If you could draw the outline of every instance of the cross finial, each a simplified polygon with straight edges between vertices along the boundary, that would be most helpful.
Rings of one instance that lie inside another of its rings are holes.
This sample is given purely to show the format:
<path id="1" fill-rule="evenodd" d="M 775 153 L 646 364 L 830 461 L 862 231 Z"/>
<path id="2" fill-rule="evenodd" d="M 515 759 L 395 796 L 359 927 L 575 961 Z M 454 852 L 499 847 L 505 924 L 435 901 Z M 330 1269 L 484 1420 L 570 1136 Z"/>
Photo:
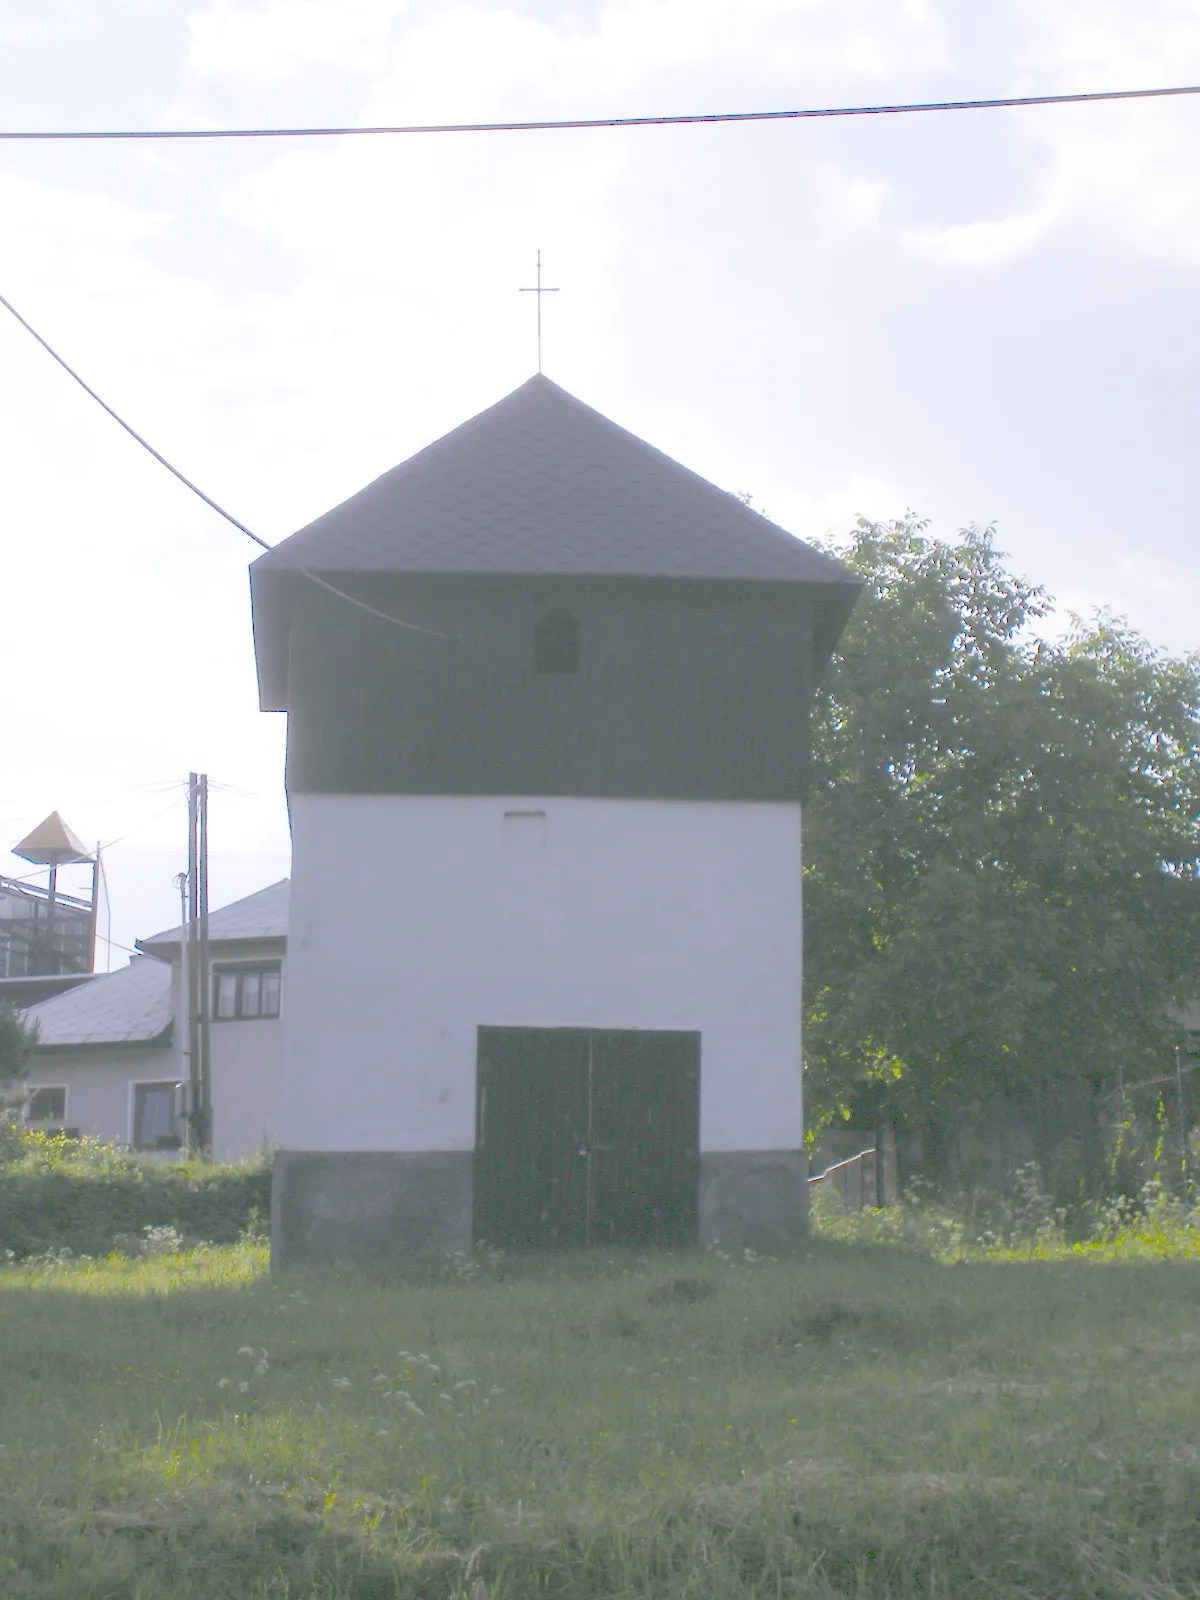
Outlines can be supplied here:
<path id="1" fill-rule="evenodd" d="M 541 298 L 545 293 L 560 292 L 557 287 L 543 287 L 542 282 L 542 269 L 540 248 L 537 253 L 537 280 L 536 287 L 521 287 L 519 292 L 534 292 L 537 296 L 537 345 L 538 359 L 537 370 L 540 375 L 542 371 L 542 315 Z"/>

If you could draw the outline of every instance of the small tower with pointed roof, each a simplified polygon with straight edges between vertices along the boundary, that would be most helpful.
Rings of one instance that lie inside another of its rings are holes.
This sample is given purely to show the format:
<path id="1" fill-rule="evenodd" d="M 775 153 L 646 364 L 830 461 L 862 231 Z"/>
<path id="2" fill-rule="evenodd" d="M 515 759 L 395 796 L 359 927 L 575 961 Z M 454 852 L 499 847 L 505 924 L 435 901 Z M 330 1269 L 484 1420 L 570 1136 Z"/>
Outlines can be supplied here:
<path id="1" fill-rule="evenodd" d="M 284 1090 L 276 1173 L 274 1259 L 281 1264 L 415 1250 L 775 1240 L 803 1229 L 806 1213 L 801 1074 L 801 815 L 812 693 L 856 598 L 857 582 L 835 562 L 539 376 L 260 557 L 250 569 L 261 707 L 288 714 L 287 783 L 293 838 Z"/>
<path id="2" fill-rule="evenodd" d="M 98 853 L 90 852 L 55 810 L 11 849 L 17 858 L 49 869 L 46 889 L 18 880 L 0 879 L 0 978 L 48 978 L 91 971 L 94 966 Z M 61 866 L 92 865 L 90 898 L 59 893 L 58 874 Z"/>

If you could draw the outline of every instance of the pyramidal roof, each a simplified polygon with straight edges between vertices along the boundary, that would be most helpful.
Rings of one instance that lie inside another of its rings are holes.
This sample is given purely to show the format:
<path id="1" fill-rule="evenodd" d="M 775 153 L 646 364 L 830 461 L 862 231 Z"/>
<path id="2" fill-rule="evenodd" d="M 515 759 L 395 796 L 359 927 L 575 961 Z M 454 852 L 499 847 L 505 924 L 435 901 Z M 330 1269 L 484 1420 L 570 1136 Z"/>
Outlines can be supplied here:
<path id="1" fill-rule="evenodd" d="M 40 823 L 13 848 L 13 854 L 31 863 L 45 865 L 58 865 L 92 861 L 92 854 L 65 823 L 58 812 L 54 811 Z"/>
<path id="2" fill-rule="evenodd" d="M 321 572 L 549 575 L 720 579 L 848 585 L 856 582 L 843 567 L 578 400 L 540 373 L 495 404 L 387 473 L 256 560 L 254 575 L 304 567 Z"/>

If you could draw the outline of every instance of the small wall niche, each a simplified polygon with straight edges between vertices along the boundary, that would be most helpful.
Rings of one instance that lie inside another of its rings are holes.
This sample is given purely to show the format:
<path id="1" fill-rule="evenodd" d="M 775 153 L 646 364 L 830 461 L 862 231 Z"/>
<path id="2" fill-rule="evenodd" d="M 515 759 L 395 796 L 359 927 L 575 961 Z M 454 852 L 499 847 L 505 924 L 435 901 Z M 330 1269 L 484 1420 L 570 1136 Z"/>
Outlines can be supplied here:
<path id="1" fill-rule="evenodd" d="M 515 854 L 536 854 L 544 850 L 547 836 L 547 816 L 545 810 L 513 810 L 504 812 L 502 826 L 502 843 L 505 851 Z"/>
<path id="2" fill-rule="evenodd" d="M 581 661 L 581 623 L 575 615 L 561 605 L 554 605 L 540 615 L 535 623 L 533 643 L 533 672 L 540 674 L 578 674 Z"/>

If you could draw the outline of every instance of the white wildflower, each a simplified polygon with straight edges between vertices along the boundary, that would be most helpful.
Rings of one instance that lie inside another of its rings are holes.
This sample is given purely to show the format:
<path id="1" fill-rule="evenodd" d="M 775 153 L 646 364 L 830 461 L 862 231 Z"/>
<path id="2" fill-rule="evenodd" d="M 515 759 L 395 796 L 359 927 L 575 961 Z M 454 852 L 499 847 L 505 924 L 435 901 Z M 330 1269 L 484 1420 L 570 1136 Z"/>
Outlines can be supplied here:
<path id="1" fill-rule="evenodd" d="M 237 1352 L 238 1356 L 249 1356 L 253 1357 L 256 1353 L 253 1347 L 247 1345 L 239 1348 Z"/>
<path id="2" fill-rule="evenodd" d="M 218 1380 L 218 1387 L 223 1389 L 232 1387 L 232 1379 L 225 1377 Z"/>
<path id="3" fill-rule="evenodd" d="M 425 1414 L 421 1408 L 409 1399 L 406 1403 L 406 1408 L 418 1415 L 423 1417 Z"/>
<path id="4" fill-rule="evenodd" d="M 338 1390 L 347 1390 L 353 1385 L 348 1377 L 340 1376 L 332 1379 L 332 1387 Z"/>

